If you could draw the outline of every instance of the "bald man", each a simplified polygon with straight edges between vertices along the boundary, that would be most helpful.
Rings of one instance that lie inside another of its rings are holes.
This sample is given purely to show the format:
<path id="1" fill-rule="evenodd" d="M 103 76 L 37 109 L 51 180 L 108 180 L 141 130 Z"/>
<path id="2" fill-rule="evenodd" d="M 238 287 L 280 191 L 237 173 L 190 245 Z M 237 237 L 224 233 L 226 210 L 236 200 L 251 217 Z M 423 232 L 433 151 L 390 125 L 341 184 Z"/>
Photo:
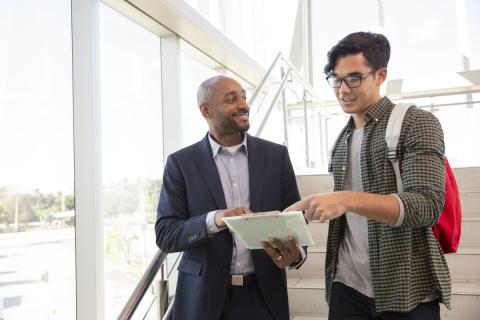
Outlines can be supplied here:
<path id="1" fill-rule="evenodd" d="M 258 212 L 284 209 L 300 199 L 293 170 L 287 149 L 283 146 L 250 136 L 246 133 L 249 128 L 249 111 L 245 91 L 237 81 L 221 75 L 205 80 L 199 87 L 197 96 L 199 109 L 208 124 L 209 131 L 203 140 L 169 155 L 165 169 L 155 228 L 157 246 L 165 252 L 184 252 L 180 264 L 173 313 L 173 320 L 257 319 L 289 320 L 289 313 L 285 267 L 298 267 L 303 263 L 306 253 L 291 240 L 287 245 L 276 242 L 280 249 L 273 249 L 268 243 L 264 243 L 265 250 L 249 250 L 226 228 L 223 217 L 240 215 L 249 212 Z"/>

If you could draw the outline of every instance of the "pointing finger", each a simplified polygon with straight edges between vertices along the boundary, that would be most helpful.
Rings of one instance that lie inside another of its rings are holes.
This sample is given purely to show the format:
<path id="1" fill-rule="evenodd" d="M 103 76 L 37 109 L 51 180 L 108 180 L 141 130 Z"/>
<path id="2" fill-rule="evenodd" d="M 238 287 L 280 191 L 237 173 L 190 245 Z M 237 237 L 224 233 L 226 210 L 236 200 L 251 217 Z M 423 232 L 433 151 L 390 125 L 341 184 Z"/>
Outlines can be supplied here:
<path id="1" fill-rule="evenodd" d="M 305 198 L 293 204 L 284 210 L 284 212 L 293 211 L 299 211 L 303 210 L 307 208 L 309 203 L 309 199 L 307 198 Z"/>

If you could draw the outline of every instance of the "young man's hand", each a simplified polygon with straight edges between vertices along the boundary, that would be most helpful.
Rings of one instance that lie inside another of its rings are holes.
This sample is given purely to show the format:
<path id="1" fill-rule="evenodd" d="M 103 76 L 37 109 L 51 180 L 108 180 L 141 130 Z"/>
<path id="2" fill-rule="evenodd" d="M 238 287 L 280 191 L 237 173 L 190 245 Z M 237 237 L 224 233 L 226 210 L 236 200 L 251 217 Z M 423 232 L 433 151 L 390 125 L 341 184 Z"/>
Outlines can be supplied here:
<path id="1" fill-rule="evenodd" d="M 347 192 L 332 192 L 334 193 L 318 194 L 311 195 L 295 203 L 286 209 L 285 211 L 305 210 L 305 216 L 309 221 L 313 220 L 317 220 L 320 222 L 328 222 L 329 220 L 337 218 L 344 214 L 347 210 Z"/>

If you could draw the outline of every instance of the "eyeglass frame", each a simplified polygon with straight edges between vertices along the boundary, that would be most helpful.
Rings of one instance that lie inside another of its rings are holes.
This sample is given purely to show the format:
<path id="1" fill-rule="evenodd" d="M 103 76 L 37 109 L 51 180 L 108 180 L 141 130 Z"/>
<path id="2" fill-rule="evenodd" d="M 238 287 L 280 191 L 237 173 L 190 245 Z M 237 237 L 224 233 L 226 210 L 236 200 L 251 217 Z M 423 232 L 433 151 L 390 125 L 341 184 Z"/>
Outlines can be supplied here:
<path id="1" fill-rule="evenodd" d="M 335 89 L 339 89 L 342 85 L 344 83 L 350 88 L 357 88 L 361 86 L 361 80 L 365 78 L 370 75 L 374 74 L 377 70 L 373 69 L 368 72 L 363 74 L 353 75 L 349 75 L 345 77 L 341 77 L 335 76 L 332 74 L 328 75 L 326 78 L 327 83 L 333 88 Z M 350 78 L 348 77 L 353 77 L 358 78 L 359 84 L 356 86 L 351 86 L 346 79 L 346 78 Z M 340 84 L 338 87 L 334 86 L 330 83 L 329 79 L 333 79 L 331 78 L 335 78 L 340 80 Z"/>

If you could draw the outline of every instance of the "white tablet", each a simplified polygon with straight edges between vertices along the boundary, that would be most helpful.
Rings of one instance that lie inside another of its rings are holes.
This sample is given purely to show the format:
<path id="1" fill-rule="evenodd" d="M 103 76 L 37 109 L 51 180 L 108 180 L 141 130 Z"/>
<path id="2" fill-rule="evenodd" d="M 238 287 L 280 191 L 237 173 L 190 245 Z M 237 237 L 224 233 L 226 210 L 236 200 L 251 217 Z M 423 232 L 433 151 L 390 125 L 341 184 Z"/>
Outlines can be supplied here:
<path id="1" fill-rule="evenodd" d="M 245 245 L 248 249 L 264 249 L 261 245 L 261 241 L 268 241 L 268 237 L 275 237 L 287 244 L 289 234 L 293 236 L 297 244 L 303 246 L 310 246 L 315 244 L 308 228 L 304 217 L 302 211 L 294 211 L 282 213 L 278 211 L 265 212 L 255 213 L 232 217 L 224 217 L 224 221 L 227 226 Z"/>

